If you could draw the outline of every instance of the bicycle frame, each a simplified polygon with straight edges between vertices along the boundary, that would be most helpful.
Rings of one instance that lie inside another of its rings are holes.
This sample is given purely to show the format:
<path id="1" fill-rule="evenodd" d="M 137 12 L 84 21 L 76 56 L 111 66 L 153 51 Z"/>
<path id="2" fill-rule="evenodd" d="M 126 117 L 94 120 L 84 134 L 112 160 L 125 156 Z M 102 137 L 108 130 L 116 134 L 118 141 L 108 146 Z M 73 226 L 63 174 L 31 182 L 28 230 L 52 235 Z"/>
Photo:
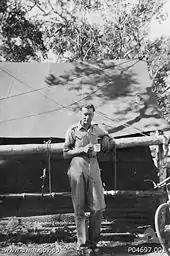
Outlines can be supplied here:
<path id="1" fill-rule="evenodd" d="M 161 245 L 163 249 L 167 254 L 169 256 L 170 256 L 170 252 L 168 248 L 168 246 L 166 242 L 164 237 L 162 235 L 162 231 L 159 226 L 159 218 L 162 213 L 165 213 L 165 217 L 166 215 L 166 211 L 169 207 L 170 209 L 170 182 L 168 183 L 166 182 L 170 181 L 170 176 L 164 180 L 153 187 L 155 188 L 153 189 L 162 188 L 166 186 L 166 190 L 168 198 L 169 199 L 165 202 L 161 204 L 160 204 L 155 213 L 155 228 L 157 235 L 158 238 Z M 163 232 L 165 229 L 165 223 L 162 225 L 164 225 Z"/>

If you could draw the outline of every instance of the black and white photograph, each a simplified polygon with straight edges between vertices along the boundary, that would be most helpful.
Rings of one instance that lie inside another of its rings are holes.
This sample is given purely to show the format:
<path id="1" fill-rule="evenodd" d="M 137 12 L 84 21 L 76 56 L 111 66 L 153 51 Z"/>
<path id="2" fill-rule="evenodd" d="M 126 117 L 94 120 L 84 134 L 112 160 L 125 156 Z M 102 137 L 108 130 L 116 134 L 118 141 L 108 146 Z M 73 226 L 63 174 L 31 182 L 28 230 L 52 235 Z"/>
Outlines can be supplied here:
<path id="1" fill-rule="evenodd" d="M 0 256 L 82 256 L 131 256 L 135 255 L 158 256 L 170 256 L 170 47 L 170 0 L 0 0 Z"/>

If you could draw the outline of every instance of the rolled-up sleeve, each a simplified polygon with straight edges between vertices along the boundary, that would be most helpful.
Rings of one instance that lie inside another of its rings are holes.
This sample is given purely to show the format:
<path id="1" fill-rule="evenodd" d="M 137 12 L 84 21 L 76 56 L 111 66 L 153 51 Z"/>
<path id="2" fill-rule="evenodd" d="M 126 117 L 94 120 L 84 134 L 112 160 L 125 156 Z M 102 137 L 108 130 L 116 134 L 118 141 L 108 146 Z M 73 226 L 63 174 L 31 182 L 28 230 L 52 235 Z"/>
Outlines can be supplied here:
<path id="1" fill-rule="evenodd" d="M 74 136 L 74 132 L 72 128 L 69 128 L 66 133 L 65 136 L 65 141 L 63 149 L 63 152 L 67 152 L 68 151 L 74 147 L 75 140 Z"/>
<path id="2" fill-rule="evenodd" d="M 115 139 L 111 136 L 110 135 L 104 128 L 97 126 L 96 127 L 96 131 L 99 138 L 103 140 L 102 141 L 101 143 L 103 152 L 106 152 L 111 150 L 115 147 L 116 143 L 115 145 Z"/>
<path id="3" fill-rule="evenodd" d="M 101 138 L 105 136 L 109 136 L 110 137 L 108 132 L 104 129 L 103 128 L 98 126 L 97 124 L 95 127 L 96 132 L 99 138 L 100 137 Z"/>

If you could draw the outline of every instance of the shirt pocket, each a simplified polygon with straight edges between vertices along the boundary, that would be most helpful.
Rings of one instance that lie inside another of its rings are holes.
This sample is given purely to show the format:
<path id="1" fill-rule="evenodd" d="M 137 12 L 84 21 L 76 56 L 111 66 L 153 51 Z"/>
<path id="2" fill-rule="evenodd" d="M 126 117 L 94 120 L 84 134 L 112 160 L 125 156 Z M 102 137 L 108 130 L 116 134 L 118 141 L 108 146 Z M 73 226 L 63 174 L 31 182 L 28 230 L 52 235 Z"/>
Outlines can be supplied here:
<path id="1" fill-rule="evenodd" d="M 75 147 L 81 147 L 85 145 L 85 135 L 84 134 L 79 132 L 75 132 Z"/>
<path id="2" fill-rule="evenodd" d="M 98 142 L 98 137 L 96 133 L 92 132 L 89 134 L 90 140 L 90 142 L 93 144 L 97 144 Z"/>

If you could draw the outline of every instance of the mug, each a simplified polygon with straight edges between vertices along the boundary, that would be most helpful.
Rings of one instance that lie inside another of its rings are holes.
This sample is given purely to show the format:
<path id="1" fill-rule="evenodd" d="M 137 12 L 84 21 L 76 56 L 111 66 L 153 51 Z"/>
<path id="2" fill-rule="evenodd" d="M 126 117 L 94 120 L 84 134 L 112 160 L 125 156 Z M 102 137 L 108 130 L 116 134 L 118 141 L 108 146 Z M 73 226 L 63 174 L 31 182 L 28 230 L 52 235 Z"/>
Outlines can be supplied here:
<path id="1" fill-rule="evenodd" d="M 100 152 L 101 150 L 101 145 L 99 144 L 94 144 L 94 152 Z"/>

